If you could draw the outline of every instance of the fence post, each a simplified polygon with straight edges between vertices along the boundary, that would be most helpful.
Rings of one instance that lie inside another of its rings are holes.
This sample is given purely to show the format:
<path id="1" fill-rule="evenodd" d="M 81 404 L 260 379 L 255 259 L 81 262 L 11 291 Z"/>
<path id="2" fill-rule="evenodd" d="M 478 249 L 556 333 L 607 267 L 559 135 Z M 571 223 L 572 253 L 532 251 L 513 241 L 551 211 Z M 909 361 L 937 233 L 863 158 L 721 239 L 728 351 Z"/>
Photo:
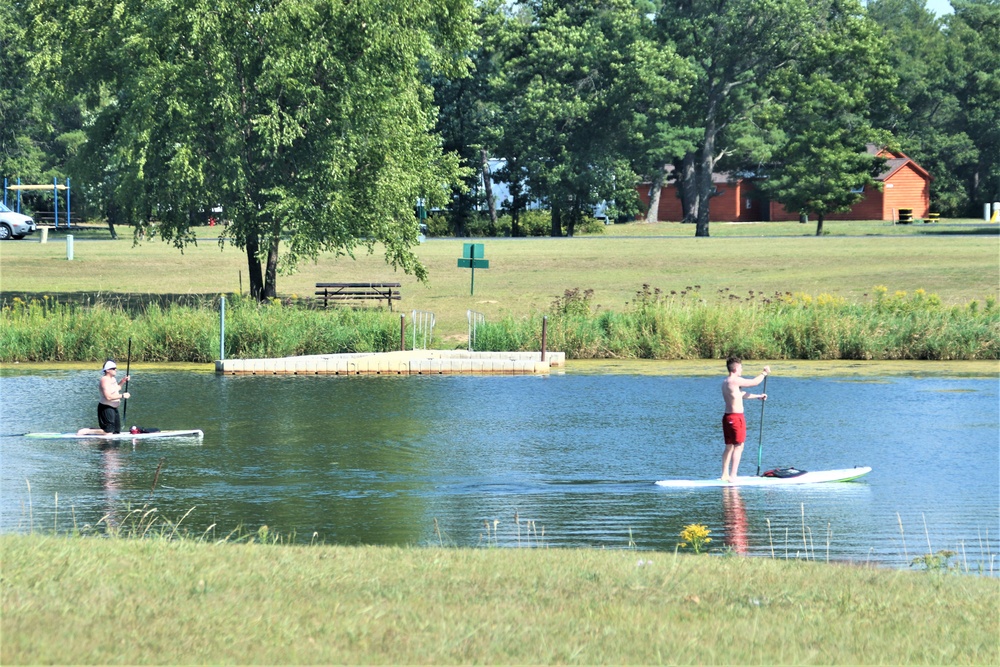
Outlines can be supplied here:
<path id="1" fill-rule="evenodd" d="M 401 312 L 400 317 L 400 351 L 405 351 L 405 314 Z"/>

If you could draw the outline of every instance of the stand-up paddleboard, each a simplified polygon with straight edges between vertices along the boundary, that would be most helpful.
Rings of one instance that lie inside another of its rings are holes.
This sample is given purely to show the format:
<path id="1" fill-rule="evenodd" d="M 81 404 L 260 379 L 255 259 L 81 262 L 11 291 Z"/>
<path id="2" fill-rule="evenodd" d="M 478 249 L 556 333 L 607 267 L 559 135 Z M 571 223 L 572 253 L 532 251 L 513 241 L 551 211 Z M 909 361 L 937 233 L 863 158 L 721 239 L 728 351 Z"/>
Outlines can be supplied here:
<path id="1" fill-rule="evenodd" d="M 27 433 L 23 437 L 42 439 L 77 439 L 100 440 L 126 440 L 172 438 L 195 438 L 200 439 L 204 436 L 203 431 L 196 429 L 189 430 L 168 430 L 134 434 L 127 431 L 115 434 L 91 435 L 82 435 L 75 433 L 61 433 L 51 432 Z"/>
<path id="2" fill-rule="evenodd" d="M 847 469 L 807 472 L 788 477 L 766 476 L 758 476 L 738 477 L 733 481 L 725 481 L 721 479 L 703 480 L 666 480 L 656 481 L 656 485 L 664 487 L 715 487 L 738 486 L 759 486 L 809 484 L 852 481 L 871 472 L 872 467 L 856 467 Z"/>

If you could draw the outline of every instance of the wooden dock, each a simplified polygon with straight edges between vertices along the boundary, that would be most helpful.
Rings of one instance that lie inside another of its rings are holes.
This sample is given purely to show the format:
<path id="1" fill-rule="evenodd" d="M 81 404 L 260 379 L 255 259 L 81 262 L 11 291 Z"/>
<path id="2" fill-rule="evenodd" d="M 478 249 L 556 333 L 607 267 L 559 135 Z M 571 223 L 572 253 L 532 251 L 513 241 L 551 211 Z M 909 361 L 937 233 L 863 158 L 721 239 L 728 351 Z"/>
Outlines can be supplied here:
<path id="1" fill-rule="evenodd" d="M 413 350 L 382 353 L 358 353 L 300 356 L 266 359 L 230 359 L 215 362 L 216 373 L 228 375 L 499 375 L 538 375 L 551 373 L 553 368 L 565 367 L 565 352 L 546 352 L 544 362 L 540 352 L 473 352 L 458 350 Z"/>

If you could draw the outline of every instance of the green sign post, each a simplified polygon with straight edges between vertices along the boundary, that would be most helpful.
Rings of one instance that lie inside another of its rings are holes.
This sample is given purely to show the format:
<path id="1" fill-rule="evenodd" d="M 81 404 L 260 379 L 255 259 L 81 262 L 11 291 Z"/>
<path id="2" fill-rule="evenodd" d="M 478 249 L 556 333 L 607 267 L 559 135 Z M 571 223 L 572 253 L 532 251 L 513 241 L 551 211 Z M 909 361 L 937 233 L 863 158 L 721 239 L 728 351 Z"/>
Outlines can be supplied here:
<path id="1" fill-rule="evenodd" d="M 474 295 L 474 277 L 476 268 L 485 269 L 489 269 L 489 260 L 484 259 L 484 245 L 479 243 L 465 243 L 463 250 L 463 257 L 458 259 L 458 268 L 471 268 L 471 276 L 470 295 Z"/>

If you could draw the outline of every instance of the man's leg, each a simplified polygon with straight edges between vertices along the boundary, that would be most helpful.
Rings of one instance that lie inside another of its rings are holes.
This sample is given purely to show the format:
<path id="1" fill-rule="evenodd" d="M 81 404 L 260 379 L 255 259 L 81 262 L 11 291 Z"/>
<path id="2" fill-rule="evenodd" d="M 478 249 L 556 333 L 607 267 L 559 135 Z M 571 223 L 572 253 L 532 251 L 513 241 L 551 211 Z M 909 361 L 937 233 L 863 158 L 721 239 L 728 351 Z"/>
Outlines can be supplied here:
<path id="1" fill-rule="evenodd" d="M 723 470 L 721 479 L 725 481 L 729 481 L 729 466 L 736 446 L 731 444 L 726 444 L 723 457 Z"/>
<path id="2" fill-rule="evenodd" d="M 728 479 L 731 481 L 735 481 L 738 475 L 738 469 L 744 447 L 744 443 L 740 443 L 734 446 L 733 445 L 731 470 Z"/>

